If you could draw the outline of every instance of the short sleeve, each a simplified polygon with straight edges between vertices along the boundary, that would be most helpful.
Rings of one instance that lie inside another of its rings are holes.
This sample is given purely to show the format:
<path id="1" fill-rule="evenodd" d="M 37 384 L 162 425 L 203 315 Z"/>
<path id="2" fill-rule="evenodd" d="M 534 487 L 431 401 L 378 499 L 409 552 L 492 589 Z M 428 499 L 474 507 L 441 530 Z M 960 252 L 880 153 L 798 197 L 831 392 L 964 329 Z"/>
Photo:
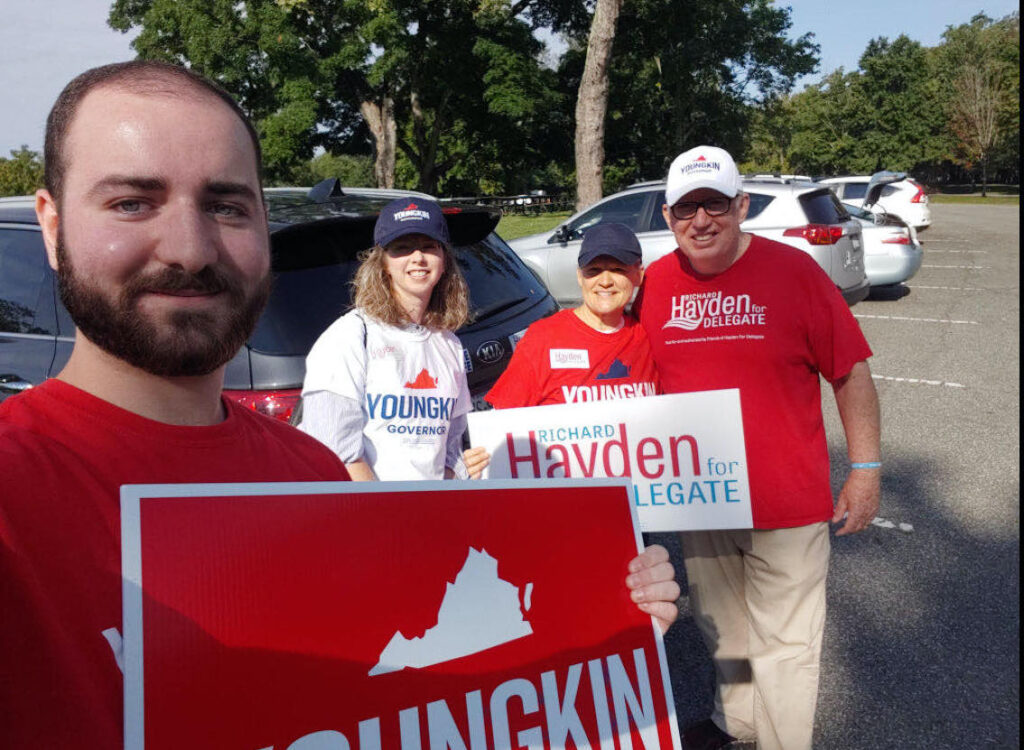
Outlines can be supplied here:
<path id="1" fill-rule="evenodd" d="M 354 310 L 335 321 L 317 340 L 306 359 L 306 370 L 302 395 L 316 391 L 327 391 L 352 400 L 361 404 L 364 398 L 366 366 L 366 325 L 363 318 Z"/>
<path id="2" fill-rule="evenodd" d="M 318 390 L 306 393 L 303 399 L 303 417 L 298 429 L 314 438 L 331 449 L 343 463 L 351 463 L 364 458 L 364 437 L 362 432 L 365 422 L 361 404 L 328 391 Z"/>
<path id="3" fill-rule="evenodd" d="M 486 395 L 485 400 L 497 409 L 512 408 L 536 405 L 539 398 L 539 375 L 536 364 L 541 349 L 535 342 L 539 336 L 531 326 L 517 345 L 507 367 Z"/>
<path id="4" fill-rule="evenodd" d="M 472 409 L 472 402 L 465 370 L 465 359 L 463 346 L 457 336 L 451 332 L 446 332 L 446 337 L 458 363 L 458 369 L 455 375 L 458 386 L 458 393 L 456 403 L 452 413 L 453 418 L 468 414 Z"/>
<path id="5" fill-rule="evenodd" d="M 815 267 L 812 277 L 813 292 L 807 296 L 813 306 L 810 315 L 811 324 L 809 332 L 811 352 L 817 369 L 827 381 L 833 382 L 847 375 L 856 363 L 867 359 L 873 354 L 856 319 L 840 292 L 823 271 Z"/>

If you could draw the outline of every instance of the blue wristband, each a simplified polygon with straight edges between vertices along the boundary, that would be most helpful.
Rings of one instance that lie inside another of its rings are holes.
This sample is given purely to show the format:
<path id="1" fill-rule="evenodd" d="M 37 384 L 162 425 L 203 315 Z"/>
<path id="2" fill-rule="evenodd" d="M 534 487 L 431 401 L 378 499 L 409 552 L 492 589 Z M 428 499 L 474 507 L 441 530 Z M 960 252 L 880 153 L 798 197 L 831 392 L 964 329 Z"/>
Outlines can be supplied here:
<path id="1" fill-rule="evenodd" d="M 881 461 L 873 461 L 869 462 L 855 462 L 850 464 L 851 469 L 876 469 L 881 468 L 882 464 Z"/>

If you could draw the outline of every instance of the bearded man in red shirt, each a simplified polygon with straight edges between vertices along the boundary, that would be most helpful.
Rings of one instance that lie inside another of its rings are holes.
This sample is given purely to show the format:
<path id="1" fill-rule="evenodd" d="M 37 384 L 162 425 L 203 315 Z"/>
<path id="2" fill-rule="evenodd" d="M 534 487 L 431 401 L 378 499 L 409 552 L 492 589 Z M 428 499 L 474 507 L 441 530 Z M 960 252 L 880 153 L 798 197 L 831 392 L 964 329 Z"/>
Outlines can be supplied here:
<path id="1" fill-rule="evenodd" d="M 663 214 L 679 248 L 649 266 L 635 309 L 648 336 L 664 393 L 739 388 L 752 498 L 753 529 L 683 532 L 682 543 L 694 616 L 715 662 L 717 683 L 714 716 L 684 731 L 684 747 L 712 750 L 736 740 L 756 740 L 762 750 L 811 748 L 825 610 L 825 584 L 830 547 L 828 522 L 840 524 L 837 536 L 862 531 L 877 513 L 880 493 L 880 422 L 877 396 L 866 359 L 872 354 L 853 316 L 833 283 L 812 258 L 800 250 L 740 231 L 750 203 L 732 157 L 723 149 L 701 146 L 679 155 L 669 169 Z M 830 382 L 844 427 L 851 469 L 834 508 L 829 481 L 829 459 L 822 415 L 819 376 Z"/>
<path id="2" fill-rule="evenodd" d="M 329 448 L 287 425 L 257 414 L 221 396 L 225 366 L 249 336 L 269 293 L 271 256 L 257 133 L 235 101 L 215 84 L 184 68 L 151 61 L 132 61 L 90 69 L 65 86 L 48 118 L 45 145 L 45 189 L 37 192 L 36 211 L 50 264 L 57 274 L 60 296 L 76 325 L 74 351 L 57 377 L 0 403 L 0 748 L 82 748 L 112 750 L 123 747 L 122 623 L 119 488 L 124 484 L 348 480 L 344 466 Z M 661 602 L 674 570 L 661 556 L 646 552 L 631 561 L 626 583 L 634 600 L 675 618 L 674 598 Z"/>

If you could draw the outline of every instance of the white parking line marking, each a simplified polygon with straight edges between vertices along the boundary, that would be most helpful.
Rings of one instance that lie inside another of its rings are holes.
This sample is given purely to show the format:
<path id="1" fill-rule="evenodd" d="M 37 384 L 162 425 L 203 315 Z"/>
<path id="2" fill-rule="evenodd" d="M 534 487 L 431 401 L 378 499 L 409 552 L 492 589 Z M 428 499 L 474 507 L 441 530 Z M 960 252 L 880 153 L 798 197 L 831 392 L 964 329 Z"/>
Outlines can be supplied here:
<path id="1" fill-rule="evenodd" d="M 931 265 L 925 264 L 920 267 L 925 268 L 956 269 L 966 269 L 970 270 L 989 269 L 992 267 L 984 266 L 975 266 L 953 265 Z"/>
<path id="2" fill-rule="evenodd" d="M 901 522 L 899 524 L 885 518 L 877 517 L 871 521 L 871 525 L 882 528 L 888 529 L 899 528 L 899 530 L 905 533 L 912 533 L 914 529 L 912 524 Z"/>
<path id="3" fill-rule="evenodd" d="M 976 321 L 944 319 L 921 318 L 904 316 L 873 315 L 867 314 L 855 314 L 854 317 L 861 319 L 871 319 L 894 320 L 917 322 L 942 323 L 980 325 Z"/>
<path id="4" fill-rule="evenodd" d="M 932 286 L 920 285 L 906 285 L 912 289 L 923 289 L 944 290 L 967 291 L 988 291 L 983 288 L 969 287 Z"/>
<path id="5" fill-rule="evenodd" d="M 947 253 L 970 254 L 987 254 L 987 251 L 973 250 L 947 250 L 940 249 L 936 250 L 932 250 L 929 252 L 936 253 Z"/>
<path id="6" fill-rule="evenodd" d="M 934 380 L 914 378 L 910 378 L 887 376 L 872 374 L 872 379 L 894 382 L 899 382 L 913 384 L 919 384 L 950 387 L 955 388 L 967 388 L 963 384 Z"/>

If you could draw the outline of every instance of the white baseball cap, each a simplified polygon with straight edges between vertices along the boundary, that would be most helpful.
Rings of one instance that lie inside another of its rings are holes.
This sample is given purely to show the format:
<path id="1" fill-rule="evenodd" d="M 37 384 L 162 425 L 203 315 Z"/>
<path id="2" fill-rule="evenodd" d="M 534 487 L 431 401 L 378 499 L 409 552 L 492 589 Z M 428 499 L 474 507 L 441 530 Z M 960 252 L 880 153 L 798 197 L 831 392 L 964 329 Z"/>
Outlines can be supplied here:
<path id="1" fill-rule="evenodd" d="M 698 146 L 687 151 L 676 157 L 668 171 L 666 191 L 666 202 L 670 207 L 689 192 L 703 188 L 712 189 L 730 198 L 734 197 L 742 190 L 742 178 L 731 155 L 721 148 L 710 146 Z"/>

